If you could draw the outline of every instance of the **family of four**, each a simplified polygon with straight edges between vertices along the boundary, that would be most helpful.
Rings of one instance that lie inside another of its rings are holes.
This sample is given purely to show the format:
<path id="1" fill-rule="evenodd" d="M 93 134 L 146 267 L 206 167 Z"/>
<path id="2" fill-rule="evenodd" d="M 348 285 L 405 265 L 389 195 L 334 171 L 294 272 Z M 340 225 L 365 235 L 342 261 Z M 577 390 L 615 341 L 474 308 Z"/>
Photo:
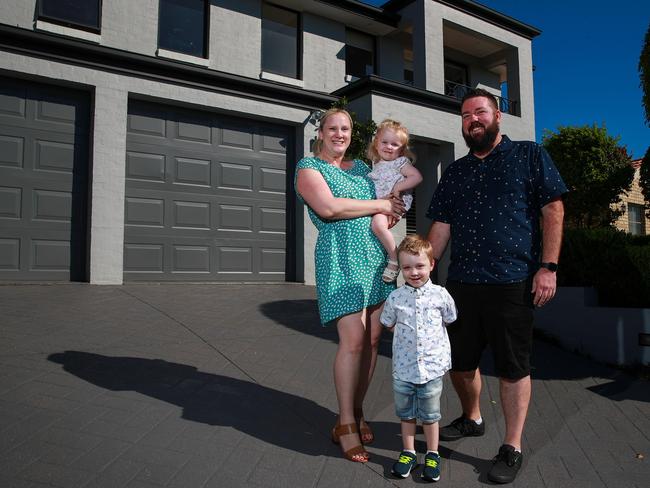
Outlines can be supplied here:
<path id="1" fill-rule="evenodd" d="M 409 131 L 396 120 L 382 121 L 367 153 L 373 169 L 361 161 L 344 157 L 351 141 L 352 119 L 344 109 L 329 109 L 321 119 L 313 155 L 298 162 L 295 184 L 299 198 L 305 203 L 318 232 L 315 254 L 317 298 L 322 325 L 336 325 L 339 341 L 333 368 L 339 415 L 331 439 L 340 444 L 344 456 L 354 462 L 368 462 L 369 454 L 363 446 L 374 441 L 374 435 L 363 414 L 363 402 L 376 364 L 379 340 L 384 327 L 393 331 L 393 385 L 396 416 L 400 419 L 403 446 L 391 473 L 405 479 L 417 465 L 415 442 L 417 420 L 421 422 L 427 446 L 421 478 L 427 481 L 440 480 L 439 440 L 450 441 L 486 433 L 479 402 L 481 383 L 479 363 L 487 344 L 493 352 L 506 433 L 487 477 L 495 483 L 512 483 L 522 465 L 522 434 L 531 394 L 530 363 L 534 307 L 544 305 L 554 297 L 564 215 L 561 196 L 568 191 L 550 157 L 542 147 L 529 141 L 512 141 L 500 131 L 501 113 L 495 96 L 478 88 L 467 94 L 461 102 L 462 134 L 470 153 L 449 165 L 436 188 L 427 215 L 433 221 L 427 238 L 410 234 L 397 246 L 390 229 L 412 205 L 412 191 L 422 180 L 409 147 Z M 462 407 L 460 416 L 444 427 L 439 428 L 442 379 L 447 370 Z M 451 257 L 445 287 L 431 283 L 430 274 L 451 240 Z M 406 284 L 396 289 L 395 281 L 400 269 Z"/>

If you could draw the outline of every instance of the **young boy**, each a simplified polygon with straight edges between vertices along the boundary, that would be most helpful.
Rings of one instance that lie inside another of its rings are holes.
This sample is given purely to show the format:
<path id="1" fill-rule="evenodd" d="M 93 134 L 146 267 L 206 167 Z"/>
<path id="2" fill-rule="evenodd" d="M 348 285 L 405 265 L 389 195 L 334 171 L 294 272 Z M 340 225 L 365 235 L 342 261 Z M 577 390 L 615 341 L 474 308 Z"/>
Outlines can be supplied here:
<path id="1" fill-rule="evenodd" d="M 440 457 L 438 451 L 438 441 L 440 413 L 440 397 L 442 389 L 442 377 L 451 367 L 450 348 L 446 325 L 457 319 L 457 313 L 453 299 L 443 287 L 431 283 L 429 276 L 435 265 L 431 243 L 419 236 L 410 234 L 398 246 L 398 260 L 406 283 L 389 295 L 380 318 L 381 324 L 393 331 L 393 384 L 396 414 L 401 420 L 401 430 L 403 442 L 403 449 L 391 470 L 396 477 L 406 478 L 417 463 L 415 447 L 416 421 L 420 419 L 426 439 L 427 449 L 422 479 L 426 481 L 438 481 L 440 477 Z"/>

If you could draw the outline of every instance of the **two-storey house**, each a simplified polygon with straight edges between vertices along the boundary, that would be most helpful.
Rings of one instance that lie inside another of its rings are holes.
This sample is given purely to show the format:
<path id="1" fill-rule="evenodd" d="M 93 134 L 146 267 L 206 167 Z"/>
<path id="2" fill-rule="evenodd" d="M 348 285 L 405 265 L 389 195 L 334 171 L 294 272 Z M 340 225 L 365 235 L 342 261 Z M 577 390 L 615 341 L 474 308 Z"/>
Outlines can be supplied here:
<path id="1" fill-rule="evenodd" d="M 470 0 L 390 0 L 381 9 L 351 0 L 5 0 L 0 3 L 0 281 L 86 281 L 99 284 L 118 284 L 124 281 L 313 281 L 313 249 L 316 233 L 293 189 L 295 162 L 311 151 L 318 114 L 344 95 L 361 119 L 397 118 L 410 129 L 424 182 L 417 190 L 412 228 L 426 234 L 429 223 L 423 213 L 444 167 L 467 151 L 460 131 L 459 99 L 468 87 L 483 86 L 500 96 L 504 131 L 513 139 L 534 139 L 534 110 L 531 41 L 540 31 Z"/>

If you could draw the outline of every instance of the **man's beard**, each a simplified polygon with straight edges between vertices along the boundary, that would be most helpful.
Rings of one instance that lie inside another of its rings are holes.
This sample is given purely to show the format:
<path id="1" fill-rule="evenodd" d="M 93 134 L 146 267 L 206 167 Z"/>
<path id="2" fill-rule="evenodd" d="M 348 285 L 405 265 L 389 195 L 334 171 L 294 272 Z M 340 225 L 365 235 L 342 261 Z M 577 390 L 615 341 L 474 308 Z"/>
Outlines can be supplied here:
<path id="1" fill-rule="evenodd" d="M 491 125 L 486 126 L 477 121 L 468 128 L 468 135 L 463 130 L 462 133 L 463 137 L 470 151 L 474 153 L 482 153 L 491 149 L 499 133 L 499 125 L 495 120 Z M 471 130 L 477 126 L 484 127 L 483 135 L 471 136 Z"/>

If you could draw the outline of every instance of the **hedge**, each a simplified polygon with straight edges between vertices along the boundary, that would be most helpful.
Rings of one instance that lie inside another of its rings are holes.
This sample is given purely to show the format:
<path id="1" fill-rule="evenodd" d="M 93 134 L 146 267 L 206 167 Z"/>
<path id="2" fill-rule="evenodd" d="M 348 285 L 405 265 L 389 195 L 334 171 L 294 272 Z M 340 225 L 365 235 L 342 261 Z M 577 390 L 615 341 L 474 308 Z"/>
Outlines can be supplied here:
<path id="1" fill-rule="evenodd" d="M 565 231 L 558 274 L 558 286 L 591 286 L 597 289 L 600 304 L 605 306 L 650 308 L 650 236 L 634 236 L 612 229 L 566 229 Z"/>

